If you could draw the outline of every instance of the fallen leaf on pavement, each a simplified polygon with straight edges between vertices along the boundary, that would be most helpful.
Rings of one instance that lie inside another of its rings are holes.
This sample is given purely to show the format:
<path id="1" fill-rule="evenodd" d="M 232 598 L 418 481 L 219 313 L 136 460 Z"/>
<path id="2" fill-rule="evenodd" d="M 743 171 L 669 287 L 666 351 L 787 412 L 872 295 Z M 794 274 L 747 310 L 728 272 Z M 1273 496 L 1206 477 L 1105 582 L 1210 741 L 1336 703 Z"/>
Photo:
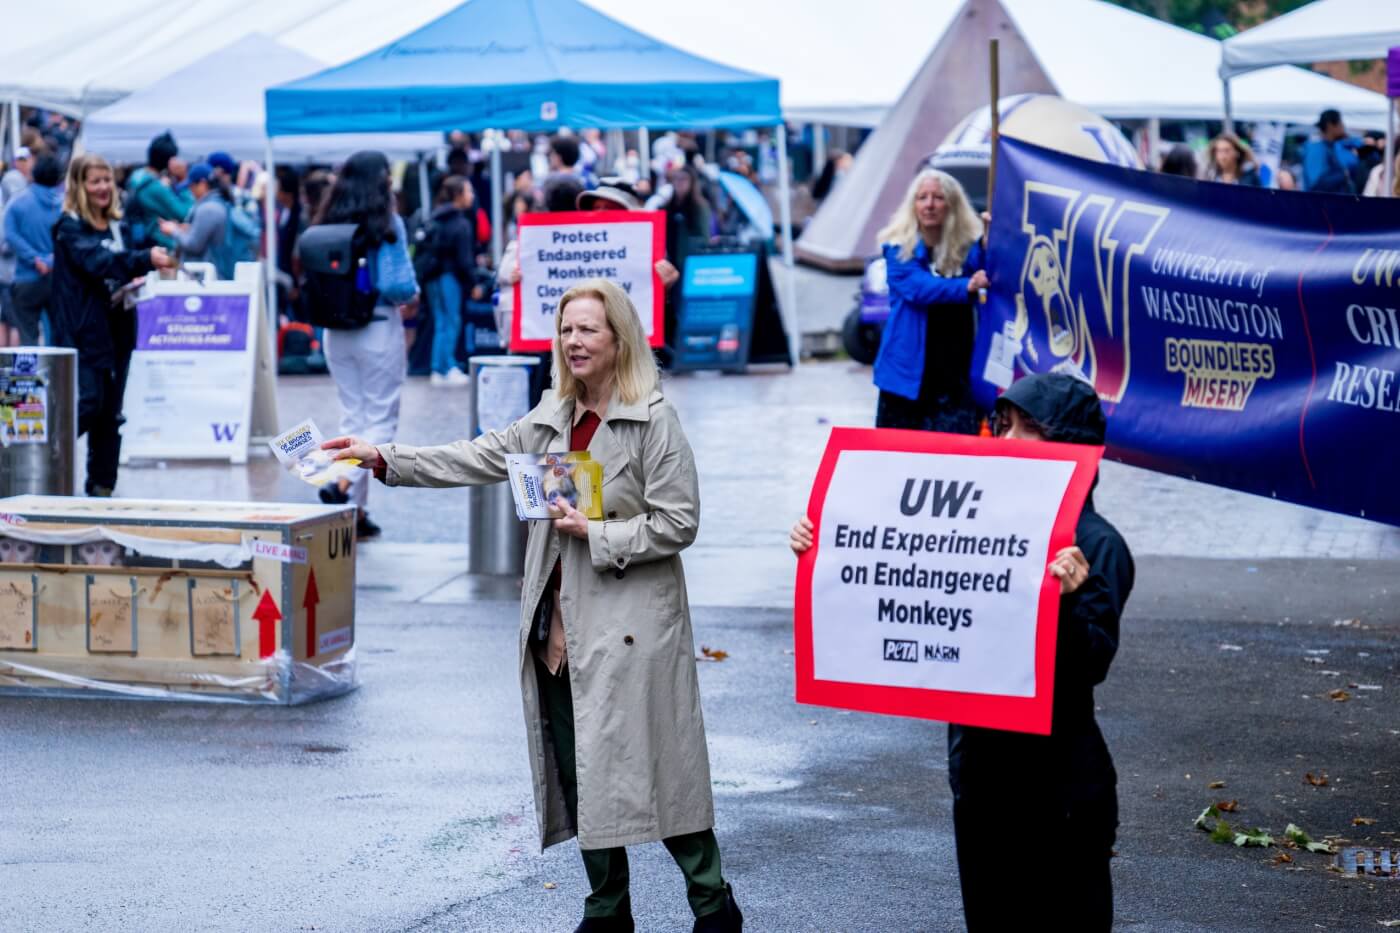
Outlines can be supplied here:
<path id="1" fill-rule="evenodd" d="M 718 662 L 723 661 L 729 656 L 728 652 L 718 649 L 712 649 L 707 646 L 701 646 L 702 657 L 698 660 L 706 660 Z"/>
<path id="2" fill-rule="evenodd" d="M 1291 863 L 1293 860 L 1292 856 L 1286 852 L 1280 852 L 1272 860 L 1275 865 Z"/>
<path id="3" fill-rule="evenodd" d="M 1378 921 L 1379 925 L 1383 927 L 1390 928 L 1400 927 L 1400 919 L 1394 919 L 1396 920 Z"/>
<path id="4" fill-rule="evenodd" d="M 1208 784 L 1208 789 L 1220 789 L 1226 786 L 1226 781 L 1213 781 Z"/>
<path id="5" fill-rule="evenodd" d="M 1274 840 L 1267 831 L 1257 828 L 1239 832 L 1234 835 L 1233 844 L 1238 847 L 1252 846 L 1259 847 L 1267 847 L 1273 845 Z"/>
<path id="6" fill-rule="evenodd" d="M 1352 825 L 1357 826 L 1369 826 L 1373 825 L 1378 821 L 1374 818 L 1362 817 L 1357 817 L 1353 818 Z"/>
<path id="7" fill-rule="evenodd" d="M 543 882 L 543 888 L 547 890 L 553 890 L 557 888 L 557 884 L 553 882 Z"/>
<path id="8" fill-rule="evenodd" d="M 1323 853 L 1330 854 L 1334 852 L 1333 847 L 1326 842 L 1314 842 L 1307 833 L 1295 824 L 1289 823 L 1285 830 L 1285 838 L 1290 843 L 1304 848 L 1311 853 Z"/>
<path id="9" fill-rule="evenodd" d="M 1316 776 L 1312 773 L 1308 771 L 1305 775 L 1305 780 L 1310 786 L 1319 787 L 1327 786 L 1329 782 L 1329 778 L 1324 772 Z"/>
<path id="10" fill-rule="evenodd" d="M 1238 800 L 1218 801 L 1215 806 L 1218 811 L 1225 812 L 1238 812 Z"/>
<path id="11" fill-rule="evenodd" d="M 1335 689 L 1337 690 L 1330 691 L 1328 695 L 1330 699 L 1339 702 L 1346 702 L 1351 698 L 1351 694 L 1347 691 L 1342 689 Z"/>

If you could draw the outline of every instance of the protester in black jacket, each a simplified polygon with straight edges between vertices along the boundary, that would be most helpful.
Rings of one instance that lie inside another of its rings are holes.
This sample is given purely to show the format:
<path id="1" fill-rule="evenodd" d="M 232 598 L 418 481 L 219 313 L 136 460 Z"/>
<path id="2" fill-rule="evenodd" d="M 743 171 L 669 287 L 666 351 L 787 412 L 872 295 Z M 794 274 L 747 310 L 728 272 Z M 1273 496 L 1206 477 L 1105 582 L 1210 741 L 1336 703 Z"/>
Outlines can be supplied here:
<path id="1" fill-rule="evenodd" d="M 54 228 L 54 262 L 52 274 L 52 308 L 55 343 L 77 349 L 79 368 L 79 433 L 89 433 L 86 492 L 95 496 L 110 496 L 116 483 L 121 441 L 122 401 L 136 331 L 134 311 L 126 306 L 126 285 L 156 268 L 171 268 L 175 263 L 162 247 L 136 251 L 126 251 L 111 168 L 101 156 L 86 153 L 71 160 L 67 176 L 63 213 Z"/>
<path id="2" fill-rule="evenodd" d="M 954 800 L 954 822 L 965 915 L 969 932 L 1032 929 L 1055 917 L 1077 931 L 1109 931 L 1112 923 L 1112 889 L 1109 866 L 1118 822 L 1116 771 L 1094 715 L 1094 686 L 1104 680 L 1118 647 L 1120 618 L 1136 576 L 1131 552 L 1115 528 L 1095 511 L 1091 494 L 1076 526 L 1075 547 L 1057 556 L 1049 568 L 1061 581 L 1052 727 L 1049 737 L 957 725 L 949 726 L 949 778 Z M 1031 375 L 1013 384 L 995 403 L 999 436 L 1099 445 L 1104 442 L 1106 422 L 1097 396 L 1091 385 L 1066 374 Z M 1042 851 L 1029 871 L 1015 871 L 1016 893 L 1008 897 L 1008 875 L 1027 853 L 1026 846 Z"/>
<path id="3" fill-rule="evenodd" d="M 1091 493 L 1077 522 L 1074 546 L 1062 549 L 1047 566 L 1061 587 L 1051 734 L 1043 736 L 956 725 L 949 725 L 949 776 L 954 802 L 954 823 L 965 918 L 970 933 L 1039 929 L 1051 925 L 1092 933 L 1112 928 L 1112 890 L 1109 866 L 1117 825 L 1116 770 L 1094 716 L 1094 686 L 1104 680 L 1118 647 L 1120 618 L 1134 581 L 1134 559 L 1119 533 L 1094 510 Z M 1004 437 L 1102 445 L 1107 422 L 1093 387 L 1064 373 L 1027 376 L 1011 386 L 996 403 L 997 433 Z M 812 548 L 814 524 L 804 515 L 790 532 L 790 546 L 799 555 Z"/>

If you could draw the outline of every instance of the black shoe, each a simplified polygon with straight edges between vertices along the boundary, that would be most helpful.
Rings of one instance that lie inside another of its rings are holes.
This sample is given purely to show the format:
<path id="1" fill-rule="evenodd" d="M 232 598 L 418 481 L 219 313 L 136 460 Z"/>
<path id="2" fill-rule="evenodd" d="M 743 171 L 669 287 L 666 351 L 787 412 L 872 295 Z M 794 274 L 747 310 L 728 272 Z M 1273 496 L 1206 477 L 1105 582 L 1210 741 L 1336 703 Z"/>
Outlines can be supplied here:
<path id="1" fill-rule="evenodd" d="M 318 496 L 323 503 L 330 505 L 334 505 L 347 504 L 350 500 L 347 492 L 341 489 L 338 483 L 332 482 L 321 487 L 318 491 Z"/>
<path id="2" fill-rule="evenodd" d="M 733 894 L 732 887 L 726 882 L 726 904 L 722 909 L 696 918 L 692 933 L 742 933 L 743 918 Z"/>
<path id="3" fill-rule="evenodd" d="M 576 929 L 574 933 L 634 933 L 634 921 L 631 914 L 612 917 L 585 917 Z"/>
<path id="4" fill-rule="evenodd" d="M 367 514 L 361 513 L 356 525 L 356 534 L 357 538 L 362 540 L 379 536 L 381 533 L 381 528 L 369 518 Z"/>

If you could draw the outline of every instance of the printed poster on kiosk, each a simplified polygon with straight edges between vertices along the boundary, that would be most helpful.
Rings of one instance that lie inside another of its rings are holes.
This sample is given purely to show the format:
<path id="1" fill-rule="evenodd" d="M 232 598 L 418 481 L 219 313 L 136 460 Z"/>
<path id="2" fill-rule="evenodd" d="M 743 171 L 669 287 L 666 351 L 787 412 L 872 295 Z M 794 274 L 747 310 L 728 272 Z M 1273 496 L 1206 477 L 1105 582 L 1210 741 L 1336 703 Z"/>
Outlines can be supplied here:
<path id="1" fill-rule="evenodd" d="M 664 290 L 654 268 L 657 261 L 665 257 L 665 215 L 658 211 L 599 211 L 582 213 L 546 213 L 522 215 L 519 226 L 520 279 L 516 282 L 510 350 L 520 352 L 549 351 L 555 334 L 554 317 L 558 300 L 569 288 L 589 278 L 600 277 L 615 282 L 627 292 L 637 310 L 651 347 L 662 347 L 664 340 Z"/>
<path id="2" fill-rule="evenodd" d="M 205 286 L 178 283 L 162 284 L 162 288 L 184 287 L 177 293 L 159 291 L 137 303 L 137 340 L 125 396 L 126 424 L 123 429 L 123 460 L 133 457 L 188 457 L 247 461 L 257 344 L 257 322 L 252 288 L 239 281 Z"/>
<path id="3" fill-rule="evenodd" d="M 1045 442 L 991 439 L 910 431 L 834 428 L 815 480 L 808 513 L 816 526 L 814 546 L 799 560 L 795 604 L 796 700 L 803 703 L 1041 734 L 1050 732 L 1060 583 L 1046 569 L 1052 555 L 1073 543 L 1075 525 L 1096 473 L 1103 448 Z"/>

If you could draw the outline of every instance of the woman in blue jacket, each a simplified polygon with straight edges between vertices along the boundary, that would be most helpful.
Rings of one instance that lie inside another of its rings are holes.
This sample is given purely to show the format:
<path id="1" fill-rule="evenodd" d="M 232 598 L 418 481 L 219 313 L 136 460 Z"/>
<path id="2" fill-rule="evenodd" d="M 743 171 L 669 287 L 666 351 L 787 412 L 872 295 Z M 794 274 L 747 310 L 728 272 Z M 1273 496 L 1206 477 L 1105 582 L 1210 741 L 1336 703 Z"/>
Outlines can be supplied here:
<path id="1" fill-rule="evenodd" d="M 973 210 L 960 184 L 950 174 L 927 168 L 914 177 L 906 195 L 879 236 L 885 260 L 891 308 L 874 368 L 874 382 L 880 390 L 875 426 L 971 434 L 978 433 L 979 413 L 971 394 L 969 374 L 975 326 L 975 304 L 979 290 L 987 286 L 982 222 Z"/>

